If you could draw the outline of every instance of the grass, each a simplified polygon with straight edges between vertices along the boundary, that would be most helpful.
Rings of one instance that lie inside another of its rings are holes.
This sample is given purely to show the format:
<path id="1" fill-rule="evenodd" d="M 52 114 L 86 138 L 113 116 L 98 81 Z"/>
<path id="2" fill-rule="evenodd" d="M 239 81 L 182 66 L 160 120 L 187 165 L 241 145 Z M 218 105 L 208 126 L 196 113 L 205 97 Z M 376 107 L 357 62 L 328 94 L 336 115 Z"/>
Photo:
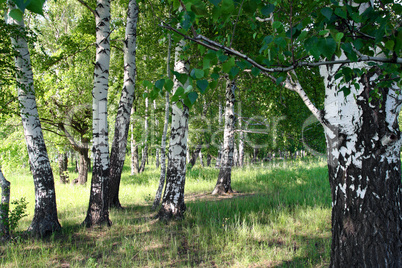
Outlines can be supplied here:
<path id="1" fill-rule="evenodd" d="M 22 233 L 29 225 L 33 217 L 34 197 L 33 183 L 30 175 L 6 174 L 11 183 L 12 200 L 25 196 L 29 203 L 28 210 L 29 216 L 23 219 L 13 241 L 0 246 L 1 266 L 6 267 L 321 267 L 328 266 L 331 239 L 330 232 L 330 192 L 326 164 L 316 160 L 285 162 L 263 167 L 259 165 L 240 169 L 234 169 L 232 176 L 232 187 L 237 193 L 218 197 L 209 195 L 216 182 L 218 170 L 213 168 L 203 168 L 196 166 L 187 172 L 186 191 L 186 201 L 187 209 L 184 221 L 163 223 L 153 219 L 155 213 L 150 211 L 159 178 L 159 171 L 149 165 L 142 175 L 130 176 L 128 167 L 123 172 L 120 198 L 125 210 L 111 210 L 112 228 L 85 229 L 79 226 L 85 217 L 89 196 L 89 183 L 85 186 L 64 185 L 56 182 L 56 192 L 59 218 L 63 229 L 49 238 L 38 240 L 25 237 Z"/>

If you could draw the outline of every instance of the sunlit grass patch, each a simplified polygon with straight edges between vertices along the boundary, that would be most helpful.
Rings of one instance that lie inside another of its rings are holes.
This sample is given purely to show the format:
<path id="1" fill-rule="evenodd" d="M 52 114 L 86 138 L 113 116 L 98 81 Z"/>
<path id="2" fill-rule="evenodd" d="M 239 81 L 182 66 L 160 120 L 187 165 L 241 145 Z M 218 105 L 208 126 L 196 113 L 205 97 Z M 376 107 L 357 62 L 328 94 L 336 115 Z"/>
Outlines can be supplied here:
<path id="1" fill-rule="evenodd" d="M 111 209 L 110 216 L 114 225 L 110 228 L 99 228 L 87 229 L 80 226 L 85 217 L 88 204 L 90 184 L 84 186 L 56 183 L 56 193 L 59 219 L 63 227 L 62 231 L 45 240 L 34 240 L 23 236 L 14 238 L 12 242 L 0 246 L 1 266 L 6 267 L 261 267 L 322 267 L 328 265 L 330 245 L 330 194 L 325 163 L 319 162 L 298 162 L 266 166 L 256 166 L 243 169 L 235 168 L 232 175 L 232 186 L 236 193 L 217 197 L 210 194 L 215 184 L 219 170 L 211 167 L 202 168 L 196 165 L 193 169 L 187 171 L 186 190 L 185 196 L 187 208 L 184 220 L 176 222 L 164 223 L 155 219 L 156 212 L 151 212 L 150 209 L 159 180 L 159 171 L 149 165 L 143 174 L 131 176 L 128 167 L 123 171 L 120 198 L 124 210 Z M 33 216 L 34 196 L 32 177 L 24 176 L 7 176 L 11 183 L 12 198 L 26 197 L 29 204 L 28 210 L 29 216 L 22 220 L 19 231 L 23 231 L 28 227 Z"/>

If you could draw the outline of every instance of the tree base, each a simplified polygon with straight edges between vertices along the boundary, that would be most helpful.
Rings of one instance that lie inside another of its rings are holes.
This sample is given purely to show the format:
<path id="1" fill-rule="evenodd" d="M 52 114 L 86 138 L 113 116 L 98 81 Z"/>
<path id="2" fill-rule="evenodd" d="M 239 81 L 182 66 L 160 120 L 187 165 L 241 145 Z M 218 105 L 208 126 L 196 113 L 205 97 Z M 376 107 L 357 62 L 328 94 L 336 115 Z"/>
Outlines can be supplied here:
<path id="1" fill-rule="evenodd" d="M 111 227 L 112 226 L 112 222 L 107 216 L 107 218 L 105 217 L 101 219 L 94 221 L 89 217 L 87 215 L 87 217 L 82 224 L 82 226 L 84 226 L 87 228 L 99 227 L 101 228 L 105 226 L 107 227 Z"/>
<path id="2" fill-rule="evenodd" d="M 39 238 L 43 238 L 49 236 L 55 232 L 56 232 L 61 230 L 61 226 L 57 219 L 49 219 L 45 217 L 46 218 L 34 218 L 31 224 L 27 230 L 27 232 L 30 236 Z"/>
<path id="3" fill-rule="evenodd" d="M 234 192 L 230 186 L 227 188 L 222 184 L 218 184 L 218 186 L 217 184 L 211 194 L 214 195 L 222 195 L 234 193 Z"/>
<path id="4" fill-rule="evenodd" d="M 173 203 L 167 202 L 163 204 L 162 205 L 158 213 L 157 218 L 160 220 L 166 221 L 175 220 L 180 220 L 184 218 L 184 213 L 186 209 L 186 207 L 184 203 L 176 207 Z"/>

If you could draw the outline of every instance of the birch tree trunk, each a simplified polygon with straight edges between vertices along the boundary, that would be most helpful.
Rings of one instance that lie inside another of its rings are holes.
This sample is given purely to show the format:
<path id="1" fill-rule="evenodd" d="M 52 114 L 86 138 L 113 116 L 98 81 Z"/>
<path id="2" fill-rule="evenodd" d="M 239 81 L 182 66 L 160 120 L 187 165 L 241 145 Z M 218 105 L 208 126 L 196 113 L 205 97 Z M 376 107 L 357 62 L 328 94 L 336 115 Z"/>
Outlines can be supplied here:
<path id="1" fill-rule="evenodd" d="M 166 92 L 165 97 L 165 111 L 164 126 L 162 135 L 161 140 L 161 147 L 160 149 L 161 153 L 160 157 L 161 159 L 160 163 L 161 167 L 159 184 L 155 197 L 152 208 L 152 210 L 157 210 L 155 209 L 159 206 L 162 193 L 164 184 L 165 184 L 166 172 L 166 139 L 169 122 L 169 111 L 170 107 L 169 96 L 169 92 Z M 168 38 L 168 43 L 167 66 L 167 76 L 170 77 L 170 70 L 171 48 L 171 36 L 169 33 Z"/>
<path id="2" fill-rule="evenodd" d="M 156 115 L 155 114 L 156 109 L 157 111 L 156 100 L 153 100 L 153 108 L 154 120 L 155 124 L 152 129 L 156 132 L 151 132 L 154 133 L 154 137 L 159 135 L 158 131 L 159 127 L 159 121 Z M 155 153 L 155 165 L 157 169 L 158 169 L 160 165 L 160 161 L 159 150 L 160 150 L 159 146 L 156 146 Z M 153 142 L 152 143 L 153 145 Z"/>
<path id="3" fill-rule="evenodd" d="M 148 139 L 149 133 L 148 120 L 148 116 L 149 100 L 147 96 L 145 99 L 145 120 L 144 124 L 145 138 L 141 164 L 139 169 L 139 173 L 140 173 L 144 172 L 148 157 Z"/>
<path id="4" fill-rule="evenodd" d="M 201 149 L 199 153 L 200 163 L 203 168 L 204 166 L 203 155 Z"/>
<path id="5" fill-rule="evenodd" d="M 33 220 L 27 231 L 34 236 L 43 237 L 61 229 L 57 216 L 57 211 L 53 172 L 51 168 L 44 140 L 36 103 L 32 69 L 31 67 L 30 56 L 27 43 L 25 38 L 21 36 L 14 36 L 10 39 L 16 52 L 15 60 L 15 64 L 17 71 L 17 88 L 22 120 L 31 170 L 33 175 L 35 190 L 35 206 Z M 9 16 L 8 23 L 17 26 L 23 31 L 25 27 L 23 20 L 19 22 Z"/>
<path id="6" fill-rule="evenodd" d="M 394 84 L 388 88 L 380 88 L 376 86 L 380 73 L 378 69 L 372 68 L 359 79 L 360 90 L 353 86 L 341 84 L 334 76 L 339 66 L 321 67 L 321 74 L 325 77 L 326 91 L 324 118 L 326 125 L 325 132 L 327 141 L 329 178 L 332 195 L 332 226 L 331 267 L 402 267 L 402 209 L 401 205 L 402 199 L 400 152 L 402 142 L 398 122 L 398 116 L 401 108 L 402 98 L 401 90 Z M 346 85 L 351 91 L 350 95 L 344 96 L 339 89 Z M 376 88 L 380 91 L 381 97 L 371 97 Z M 360 64 L 353 64 L 352 68 L 363 68 L 368 66 Z"/>
<path id="7" fill-rule="evenodd" d="M 241 169 L 244 165 L 244 135 L 242 127 L 242 119 L 243 121 L 242 114 L 242 103 L 240 98 L 240 94 L 239 94 L 238 113 L 238 119 L 240 132 L 239 133 L 239 146 L 238 155 L 239 153 L 238 160 L 238 164 Z"/>
<path id="8" fill-rule="evenodd" d="M 186 159 L 187 145 L 189 108 L 183 103 L 181 103 L 182 108 L 179 107 L 177 102 L 172 104 L 172 113 L 171 134 L 169 144 L 169 150 L 166 186 L 161 208 L 158 213 L 158 217 L 161 219 L 168 220 L 174 218 L 178 219 L 182 218 L 186 208 L 184 201 L 184 190 L 186 170 Z M 174 71 L 180 73 L 188 73 L 189 69 L 188 63 L 180 59 L 180 54 L 185 43 L 182 40 L 177 46 L 175 52 L 175 62 Z M 181 84 L 177 79 L 174 79 L 173 95 Z M 184 88 L 188 87 L 188 82 L 185 83 Z"/>
<path id="9" fill-rule="evenodd" d="M 218 149 L 218 154 L 216 160 L 215 168 L 220 168 L 221 164 L 222 152 L 222 143 L 220 143 Z M 220 129 L 222 122 L 222 105 L 220 101 L 219 103 L 219 120 L 218 118 L 219 127 Z"/>
<path id="10" fill-rule="evenodd" d="M 131 175 L 139 174 L 138 173 L 138 168 L 139 170 L 138 161 L 138 146 L 134 138 L 134 129 L 135 121 L 133 117 L 136 108 L 132 107 L 131 112 L 131 121 L 130 125 L 131 137 L 130 145 L 131 151 Z"/>
<path id="11" fill-rule="evenodd" d="M 67 153 L 65 152 L 61 153 L 59 153 L 58 157 L 59 171 L 60 183 L 62 183 L 64 184 L 69 182 L 69 177 L 67 172 L 68 164 L 68 160 Z"/>
<path id="12" fill-rule="evenodd" d="M 107 116 L 107 104 L 108 82 L 110 59 L 110 45 L 109 41 L 110 29 L 110 0 L 98 0 L 95 12 L 96 34 L 96 58 L 94 74 L 94 85 L 92 93 L 93 97 L 93 152 L 94 162 L 89 205 L 86 218 L 83 224 L 88 227 L 95 225 L 106 225 L 110 226 L 111 222 L 109 218 L 109 176 L 110 172 L 109 161 L 108 129 Z"/>
<path id="13" fill-rule="evenodd" d="M 6 180 L 0 168 L 0 177 L 1 191 L 2 189 L 1 195 L 0 216 L 0 239 L 5 240 L 9 239 L 9 216 L 10 191 L 10 182 Z"/>
<path id="14" fill-rule="evenodd" d="M 233 164 L 234 140 L 234 128 L 235 118 L 234 113 L 235 91 L 236 87 L 235 80 L 231 82 L 226 85 L 226 96 L 225 119 L 224 140 L 221 161 L 222 161 L 218 178 L 216 185 L 212 193 L 214 195 L 219 194 L 217 195 L 234 192 L 231 187 L 231 172 Z"/>
<path id="15" fill-rule="evenodd" d="M 134 99 L 136 72 L 136 39 L 138 15 L 139 12 L 136 0 L 130 0 L 128 5 L 126 30 L 124 46 L 124 82 L 116 118 L 115 127 L 115 134 L 112 146 L 110 160 L 110 183 L 109 187 L 110 195 L 110 207 L 121 208 L 121 205 L 119 199 L 119 190 L 121 175 L 123 169 L 126 153 L 128 134 L 130 123 L 130 115 L 132 108 Z"/>

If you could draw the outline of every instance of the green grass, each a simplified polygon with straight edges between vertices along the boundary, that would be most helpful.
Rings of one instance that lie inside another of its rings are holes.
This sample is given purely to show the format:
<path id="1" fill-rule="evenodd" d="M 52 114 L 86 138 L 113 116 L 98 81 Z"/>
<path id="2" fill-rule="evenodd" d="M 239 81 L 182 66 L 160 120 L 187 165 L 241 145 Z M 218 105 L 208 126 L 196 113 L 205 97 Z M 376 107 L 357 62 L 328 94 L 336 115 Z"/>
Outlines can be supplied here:
<path id="1" fill-rule="evenodd" d="M 22 220 L 13 241 L 0 246 L 1 266 L 6 267 L 321 267 L 328 266 L 330 247 L 330 193 L 326 164 L 316 160 L 283 162 L 263 167 L 259 165 L 240 169 L 234 169 L 232 176 L 232 186 L 236 194 L 217 197 L 209 195 L 216 182 L 218 170 L 213 168 L 202 168 L 197 165 L 187 172 L 186 191 L 186 201 L 187 209 L 184 220 L 177 222 L 163 223 L 153 219 L 155 215 L 150 210 L 159 178 L 159 171 L 149 165 L 142 175 L 130 176 L 128 167 L 123 172 L 120 198 L 125 210 L 111 210 L 112 228 L 85 229 L 79 226 L 85 217 L 89 196 L 89 183 L 85 186 L 64 185 L 56 182 L 56 190 L 59 220 L 63 227 L 61 232 L 43 240 L 37 240 L 25 237 L 22 233 L 29 225 L 33 217 L 34 191 L 31 175 L 5 174 L 11 182 L 11 190 L 12 200 L 25 196 L 29 203 L 28 210 L 29 216 Z"/>

